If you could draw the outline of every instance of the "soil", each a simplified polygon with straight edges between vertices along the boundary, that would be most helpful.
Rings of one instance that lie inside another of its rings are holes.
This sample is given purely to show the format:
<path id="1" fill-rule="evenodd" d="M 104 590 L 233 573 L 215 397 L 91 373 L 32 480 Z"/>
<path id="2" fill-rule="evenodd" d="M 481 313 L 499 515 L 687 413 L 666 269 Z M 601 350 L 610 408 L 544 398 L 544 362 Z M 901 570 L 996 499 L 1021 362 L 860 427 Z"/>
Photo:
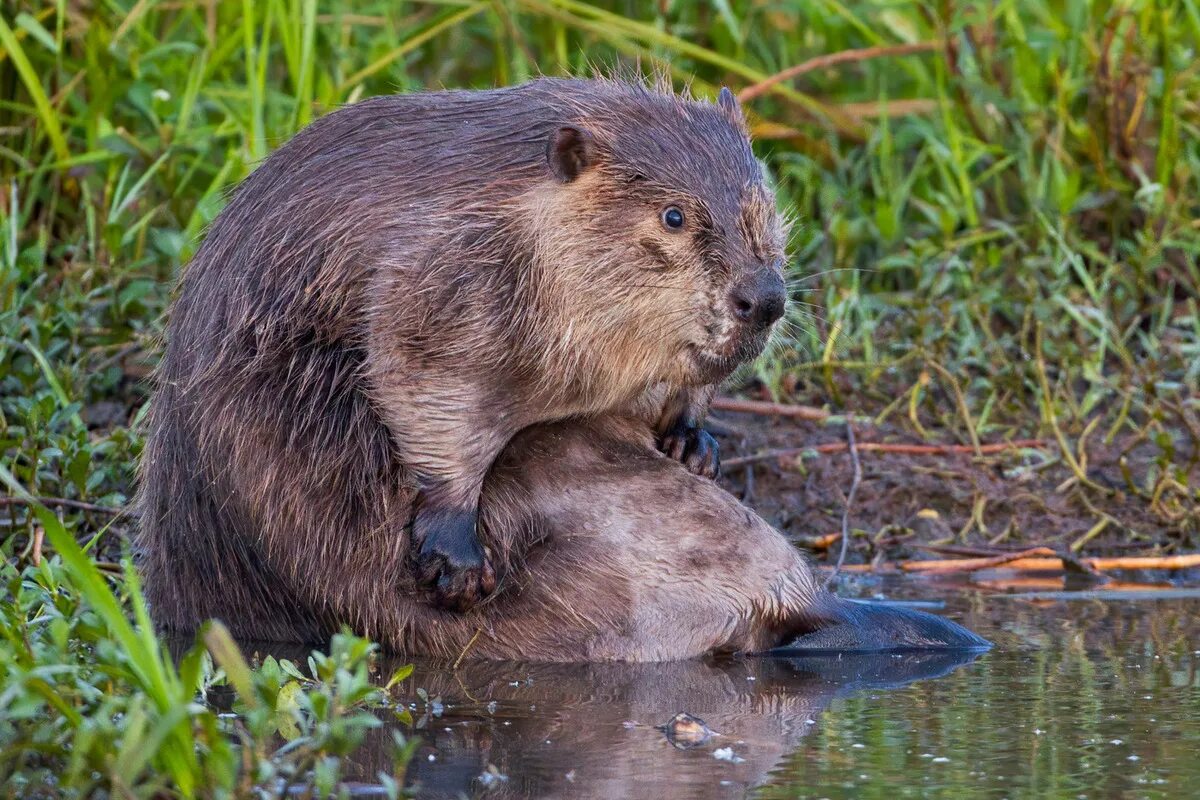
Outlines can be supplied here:
<path id="1" fill-rule="evenodd" d="M 1077 548 L 1076 555 L 1154 555 L 1195 550 L 1200 543 L 1200 504 L 1172 489 L 1161 492 L 1157 502 L 1141 487 L 1155 471 L 1159 445 L 1130 440 L 1088 445 L 1086 475 L 1092 486 L 1081 487 L 1052 437 L 1039 446 L 977 457 L 971 451 L 917 455 L 874 451 L 862 447 L 864 443 L 931 444 L 893 427 L 854 423 L 862 474 L 849 517 L 851 536 L 847 563 L 988 554 L 1044 546 L 1065 552 L 1104 519 L 1109 521 Z M 790 454 L 724 467 L 721 483 L 796 542 L 835 562 L 839 546 L 827 546 L 842 529 L 842 518 L 854 471 L 850 452 L 817 452 L 815 447 L 847 442 L 846 426 L 839 421 L 813 422 L 714 410 L 709 425 L 720 442 L 722 463 L 779 449 L 814 448 L 800 455 Z M 941 550 L 917 549 L 916 544 L 941 546 Z"/>

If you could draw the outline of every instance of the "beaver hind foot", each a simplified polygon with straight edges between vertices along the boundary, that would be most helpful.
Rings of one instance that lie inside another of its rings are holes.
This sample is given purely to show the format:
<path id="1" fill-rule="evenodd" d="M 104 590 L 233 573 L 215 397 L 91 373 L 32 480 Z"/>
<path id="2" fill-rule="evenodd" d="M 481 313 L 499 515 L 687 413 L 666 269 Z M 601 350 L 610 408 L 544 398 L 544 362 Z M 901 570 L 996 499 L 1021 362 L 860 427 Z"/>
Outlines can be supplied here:
<path id="1" fill-rule="evenodd" d="M 413 524 L 414 538 L 418 545 L 416 556 L 416 573 L 418 586 L 431 593 L 435 605 L 441 608 L 460 612 L 470 610 L 496 589 L 496 574 L 487 550 L 480 543 L 476 532 L 477 512 L 451 509 L 421 508 Z"/>

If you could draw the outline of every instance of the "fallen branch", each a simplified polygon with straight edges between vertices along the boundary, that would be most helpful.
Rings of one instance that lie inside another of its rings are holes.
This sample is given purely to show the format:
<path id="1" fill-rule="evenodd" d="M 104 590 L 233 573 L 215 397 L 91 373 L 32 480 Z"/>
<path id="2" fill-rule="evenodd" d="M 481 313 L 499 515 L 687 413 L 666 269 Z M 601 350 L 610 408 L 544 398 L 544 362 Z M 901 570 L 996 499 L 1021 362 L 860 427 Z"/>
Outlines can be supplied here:
<path id="1" fill-rule="evenodd" d="M 48 507 L 60 507 L 118 515 L 125 513 L 126 509 L 122 507 L 106 506 L 64 498 L 50 497 L 37 497 L 32 499 L 19 497 L 2 497 L 0 501 L 0 507 L 16 505 L 27 505 L 38 504 Z"/>
<path id="2" fill-rule="evenodd" d="M 1035 548 L 1031 550 L 1000 557 L 972 559 L 958 559 L 905 562 L 899 565 L 903 571 L 944 573 L 977 571 L 999 566 L 1016 571 L 1035 572 L 1062 571 L 1066 569 L 1063 559 L 1056 557 L 1033 557 L 1035 551 L 1039 556 L 1054 552 L 1046 548 Z M 1078 559 L 1081 563 L 1097 571 L 1145 569 L 1152 570 L 1176 570 L 1200 567 L 1200 553 L 1169 556 L 1123 557 L 1097 557 Z"/>
<path id="3" fill-rule="evenodd" d="M 1015 561 L 1036 556 L 1055 556 L 1055 551 L 1045 547 L 1037 547 L 1017 552 L 982 558 L 948 559 L 908 561 L 900 564 L 901 570 L 913 572 L 935 572 L 939 573 L 968 572 L 1005 565 Z"/>
<path id="4" fill-rule="evenodd" d="M 826 410 L 809 406 L 795 405 L 761 401 L 746 400 L 726 397 L 716 397 L 711 404 L 711 409 L 768 416 L 772 415 L 798 419 L 802 419 L 819 421 L 827 419 L 831 414 Z"/>
<path id="5" fill-rule="evenodd" d="M 995 596 L 1008 599 L 1021 599 L 1035 601 L 1119 601 L 1123 602 L 1143 600 L 1157 601 L 1164 600 L 1191 600 L 1200 599 L 1200 587 L 1184 588 L 1175 587 L 1168 589 L 1124 590 L 1101 589 L 1078 591 L 1036 591 L 1017 593 L 1003 593 Z"/>
<path id="6" fill-rule="evenodd" d="M 819 69 L 881 57 L 905 55 L 935 51 L 942 47 L 943 43 L 939 41 L 929 41 L 887 46 L 878 46 L 846 50 L 815 57 L 774 74 L 763 80 L 743 89 L 738 93 L 737 98 L 740 102 L 747 102 L 763 94 L 779 83 Z"/>
<path id="7" fill-rule="evenodd" d="M 971 445 L 925 445 L 890 443 L 865 442 L 856 444 L 859 452 L 869 451 L 909 455 L 929 455 L 976 454 L 976 448 Z M 762 453 L 730 459 L 722 462 L 722 467 L 730 467 L 778 458 L 795 457 L 807 452 L 813 452 L 826 454 L 843 452 L 848 449 L 846 442 L 836 442 L 805 447 L 785 448 L 766 451 Z M 1045 447 L 1044 440 L 1027 439 L 1007 442 L 980 445 L 978 451 L 982 455 L 994 454 L 1013 449 Z"/>

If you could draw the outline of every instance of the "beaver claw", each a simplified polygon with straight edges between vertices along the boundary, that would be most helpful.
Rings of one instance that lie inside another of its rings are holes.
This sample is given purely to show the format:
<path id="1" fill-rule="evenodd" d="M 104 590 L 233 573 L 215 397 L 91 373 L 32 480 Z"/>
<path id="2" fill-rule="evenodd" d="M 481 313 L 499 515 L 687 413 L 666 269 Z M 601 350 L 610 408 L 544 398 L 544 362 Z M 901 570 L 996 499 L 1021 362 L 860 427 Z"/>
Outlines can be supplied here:
<path id="1" fill-rule="evenodd" d="M 460 612 L 468 611 L 493 592 L 496 586 L 496 575 L 486 550 L 480 543 L 475 530 L 476 516 L 474 512 L 421 509 L 413 525 L 413 541 L 419 543 L 415 559 L 417 583 L 422 588 L 431 592 L 434 605 L 440 608 Z"/>
<path id="2" fill-rule="evenodd" d="M 680 422 L 664 434 L 659 449 L 669 457 L 682 463 L 691 473 L 716 480 L 720 473 L 719 445 L 713 436 L 703 429 L 686 423 Z"/>

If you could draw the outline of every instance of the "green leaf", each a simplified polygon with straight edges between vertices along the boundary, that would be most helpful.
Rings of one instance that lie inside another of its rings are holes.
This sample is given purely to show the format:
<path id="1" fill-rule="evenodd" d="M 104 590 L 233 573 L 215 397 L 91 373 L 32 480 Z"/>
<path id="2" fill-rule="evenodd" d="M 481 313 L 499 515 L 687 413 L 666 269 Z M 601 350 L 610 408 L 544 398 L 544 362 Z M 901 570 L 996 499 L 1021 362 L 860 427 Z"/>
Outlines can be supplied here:
<path id="1" fill-rule="evenodd" d="M 410 676 L 414 670 L 414 664 L 407 664 L 395 670 L 385 686 L 385 690 L 390 690 L 396 685 Z"/>
<path id="2" fill-rule="evenodd" d="M 277 730 L 284 739 L 291 741 L 301 736 L 303 732 L 300 725 L 300 717 L 302 713 L 304 697 L 304 690 L 298 681 L 289 681 L 281 687 L 276 699 L 275 716 Z"/>
<path id="3" fill-rule="evenodd" d="M 51 105 L 38 76 L 16 37 L 4 17 L 0 15 L 0 44 L 4 47 L 23 82 L 34 104 L 44 130 L 51 143 L 57 157 L 61 160 L 70 158 L 70 152 L 58 120 L 57 114 Z"/>

